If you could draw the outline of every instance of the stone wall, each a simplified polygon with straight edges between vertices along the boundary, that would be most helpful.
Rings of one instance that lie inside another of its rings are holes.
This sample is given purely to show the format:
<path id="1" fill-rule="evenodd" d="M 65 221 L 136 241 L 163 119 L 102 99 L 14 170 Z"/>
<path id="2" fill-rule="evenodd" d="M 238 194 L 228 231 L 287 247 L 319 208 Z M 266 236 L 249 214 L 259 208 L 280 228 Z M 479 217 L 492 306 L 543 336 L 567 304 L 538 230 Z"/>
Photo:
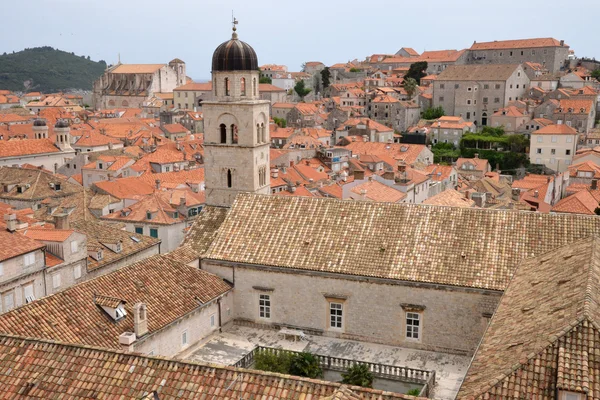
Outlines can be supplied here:
<path id="1" fill-rule="evenodd" d="M 333 337 L 374 342 L 405 347 L 452 353 L 473 354 L 484 332 L 490 317 L 499 301 L 502 293 L 440 286 L 414 284 L 410 282 L 373 280 L 321 274 L 242 266 L 230 267 L 215 261 L 203 260 L 201 268 L 235 282 L 235 319 L 249 323 L 276 326 L 292 326 L 309 332 Z M 420 340 L 406 339 L 406 313 L 412 310 L 421 314 L 422 336 Z M 333 329 L 329 327 L 329 300 L 343 303 L 343 329 Z M 259 318 L 259 294 L 269 294 L 271 298 L 271 319 Z"/>

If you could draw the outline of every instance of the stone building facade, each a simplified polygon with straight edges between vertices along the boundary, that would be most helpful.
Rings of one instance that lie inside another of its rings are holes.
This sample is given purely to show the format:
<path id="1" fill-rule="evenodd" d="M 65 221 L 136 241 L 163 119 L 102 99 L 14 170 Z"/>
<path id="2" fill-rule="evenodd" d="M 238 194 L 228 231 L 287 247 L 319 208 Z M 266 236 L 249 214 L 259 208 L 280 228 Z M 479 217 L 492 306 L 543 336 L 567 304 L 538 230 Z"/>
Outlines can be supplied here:
<path id="1" fill-rule="evenodd" d="M 174 89 L 187 83 L 186 68 L 185 63 L 177 58 L 167 64 L 123 64 L 119 63 L 106 70 L 104 74 L 94 82 L 92 99 L 93 107 L 98 110 L 116 108 L 142 108 L 146 102 L 153 98 L 154 93 L 172 93 Z"/>
<path id="2" fill-rule="evenodd" d="M 538 63 L 548 70 L 552 73 L 559 72 L 564 66 L 569 54 L 569 46 L 565 44 L 563 40 L 560 41 L 552 38 L 538 38 L 534 39 L 511 40 L 488 42 L 474 43 L 468 51 L 467 64 L 522 64 L 526 62 Z"/>
<path id="3" fill-rule="evenodd" d="M 510 101 L 522 99 L 526 94 L 530 82 L 521 65 L 466 65 L 448 67 L 433 83 L 433 107 L 442 106 L 446 115 L 459 116 L 468 122 L 473 122 L 478 126 L 484 126 L 489 125 L 491 116 L 500 109 L 506 107 Z"/>

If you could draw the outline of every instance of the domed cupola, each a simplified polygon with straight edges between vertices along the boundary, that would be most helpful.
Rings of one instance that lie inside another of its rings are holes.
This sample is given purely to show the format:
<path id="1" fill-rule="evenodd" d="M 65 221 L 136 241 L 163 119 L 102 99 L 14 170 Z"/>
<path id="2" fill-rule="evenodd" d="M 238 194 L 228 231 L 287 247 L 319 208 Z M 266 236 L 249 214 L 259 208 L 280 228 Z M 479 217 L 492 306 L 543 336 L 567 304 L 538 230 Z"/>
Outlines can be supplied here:
<path id="1" fill-rule="evenodd" d="M 212 63 L 212 72 L 241 71 L 254 71 L 258 70 L 258 59 L 255 51 L 250 45 L 238 39 L 238 35 L 236 31 L 235 23 L 234 23 L 232 39 L 219 45 L 213 54 Z"/>

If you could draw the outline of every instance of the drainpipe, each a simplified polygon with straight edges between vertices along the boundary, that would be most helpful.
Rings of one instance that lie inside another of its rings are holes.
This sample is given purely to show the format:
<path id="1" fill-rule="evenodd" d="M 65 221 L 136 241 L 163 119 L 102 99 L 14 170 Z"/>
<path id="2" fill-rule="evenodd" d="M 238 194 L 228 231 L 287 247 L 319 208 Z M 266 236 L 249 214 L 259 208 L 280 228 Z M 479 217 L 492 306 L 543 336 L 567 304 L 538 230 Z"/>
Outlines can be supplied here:
<path id="1" fill-rule="evenodd" d="M 47 266 L 45 261 L 46 259 L 46 248 L 45 248 L 41 251 L 43 251 L 44 260 L 43 277 L 44 292 L 44 296 L 47 296 L 47 282 L 46 278 L 47 270 Z M 35 295 L 35 291 L 34 289 L 34 293 Z"/>
<path id="2" fill-rule="evenodd" d="M 222 316 L 221 303 L 221 299 L 220 297 L 217 301 L 218 309 L 218 323 L 219 331 L 221 334 L 222 330 Z"/>

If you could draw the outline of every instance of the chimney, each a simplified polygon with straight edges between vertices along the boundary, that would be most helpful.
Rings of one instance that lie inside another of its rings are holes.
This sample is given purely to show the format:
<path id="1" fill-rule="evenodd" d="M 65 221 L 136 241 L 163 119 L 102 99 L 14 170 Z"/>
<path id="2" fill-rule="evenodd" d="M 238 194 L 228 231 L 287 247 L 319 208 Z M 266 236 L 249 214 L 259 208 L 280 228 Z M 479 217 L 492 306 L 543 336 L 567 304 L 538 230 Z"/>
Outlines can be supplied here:
<path id="1" fill-rule="evenodd" d="M 54 224 L 56 229 L 65 230 L 69 229 L 69 215 L 66 213 L 59 213 L 61 214 L 56 214 L 54 217 Z"/>
<path id="2" fill-rule="evenodd" d="M 355 170 L 353 171 L 354 179 L 357 180 L 364 180 L 365 178 L 365 174 L 364 170 Z"/>
<path id="3" fill-rule="evenodd" d="M 130 352 L 132 352 L 134 348 L 133 349 L 133 344 L 136 340 L 136 334 L 133 332 L 123 332 L 119 337 L 119 342 L 123 351 Z"/>
<path id="4" fill-rule="evenodd" d="M 186 196 L 184 195 L 180 197 L 179 201 L 179 205 L 181 206 L 185 206 L 186 204 Z"/>
<path id="5" fill-rule="evenodd" d="M 155 187 L 158 191 L 160 188 L 161 181 L 158 179 L 156 179 L 155 182 Z"/>
<path id="6" fill-rule="evenodd" d="M 147 308 L 146 303 L 136 303 L 134 306 L 134 333 L 138 338 L 143 336 L 148 333 Z"/>
<path id="7" fill-rule="evenodd" d="M 534 197 L 537 198 L 539 197 L 539 193 L 536 189 L 534 192 Z"/>
<path id="8" fill-rule="evenodd" d="M 560 42 L 560 46 L 564 46 L 564 40 L 561 40 Z"/>
<path id="9" fill-rule="evenodd" d="M 4 219 L 6 224 L 7 230 L 10 232 L 14 232 L 16 229 L 17 222 L 17 218 L 16 213 L 9 213 L 4 215 Z"/>
<path id="10" fill-rule="evenodd" d="M 598 180 L 596 179 L 592 179 L 591 184 L 591 190 L 597 190 L 598 186 Z"/>
<path id="11" fill-rule="evenodd" d="M 479 158 L 479 154 L 477 153 L 475 153 L 474 156 L 475 159 L 478 159 Z"/>
<path id="12" fill-rule="evenodd" d="M 405 172 L 406 170 L 406 164 L 403 162 L 399 162 L 398 167 L 398 171 L 401 172 Z"/>
<path id="13" fill-rule="evenodd" d="M 275 168 L 274 167 L 271 171 L 271 176 L 273 179 L 277 179 L 278 177 L 279 169 Z"/>
<path id="14" fill-rule="evenodd" d="M 383 179 L 390 180 L 394 180 L 395 176 L 394 171 L 385 171 L 383 175 Z"/>
<path id="15" fill-rule="evenodd" d="M 471 199 L 475 202 L 476 206 L 481 207 L 479 208 L 484 208 L 486 204 L 486 194 L 485 192 L 481 193 L 479 192 L 477 192 L 472 194 Z"/>
<path id="16" fill-rule="evenodd" d="M 520 190 L 517 188 L 512 188 L 511 193 L 511 197 L 513 201 L 519 201 L 520 197 Z"/>

